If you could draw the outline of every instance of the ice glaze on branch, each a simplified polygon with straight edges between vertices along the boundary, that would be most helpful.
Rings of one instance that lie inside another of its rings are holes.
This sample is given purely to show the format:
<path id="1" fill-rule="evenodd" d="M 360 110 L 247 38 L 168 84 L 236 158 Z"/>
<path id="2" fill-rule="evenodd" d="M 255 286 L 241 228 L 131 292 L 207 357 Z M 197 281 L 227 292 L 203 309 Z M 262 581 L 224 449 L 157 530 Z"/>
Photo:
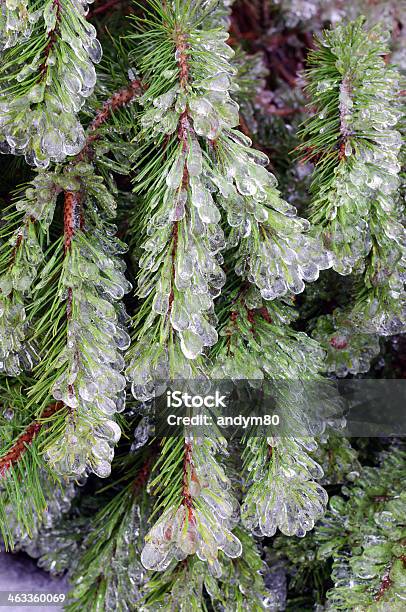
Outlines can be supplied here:
<path id="1" fill-rule="evenodd" d="M 351 77 L 348 73 L 342 80 L 339 86 L 339 103 L 340 125 L 340 132 L 342 137 L 346 138 L 351 135 L 351 130 L 349 125 L 348 114 L 350 114 L 352 106 L 351 93 Z"/>
<path id="2" fill-rule="evenodd" d="M 51 173 L 39 173 L 29 184 L 15 204 L 16 211 L 10 212 L 3 217 L 0 229 L 0 259 L 1 263 L 0 278 L 0 370 L 9 375 L 19 374 L 23 370 L 30 370 L 38 359 L 34 346 L 29 340 L 30 331 L 24 305 L 26 297 L 31 291 L 44 258 L 43 245 L 47 243 L 48 229 L 52 220 L 58 195 L 62 190 L 60 174 Z"/>
<path id="3" fill-rule="evenodd" d="M 86 98 L 92 94 L 96 79 L 94 64 L 101 60 L 102 50 L 96 36 L 96 30 L 86 19 L 87 2 L 80 0 L 46 0 L 38 5 L 29 3 L 27 14 L 28 30 L 8 39 L 3 57 L 3 71 L 0 77 L 0 132 L 1 152 L 6 153 L 24 154 L 27 162 L 40 168 L 48 168 L 50 161 L 62 162 L 67 155 L 75 155 L 82 149 L 85 139 L 83 128 L 78 118 L 78 113 Z"/>
<path id="4" fill-rule="evenodd" d="M 59 194 L 65 191 L 64 206 L 64 247 L 65 253 L 70 247 L 74 232 L 83 226 L 83 215 L 79 214 L 79 204 L 83 197 L 83 182 L 90 181 L 86 186 L 86 191 L 94 189 L 109 206 L 112 199 L 104 185 L 98 186 L 90 176 L 94 173 L 91 167 L 83 164 L 93 158 L 93 145 L 100 136 L 100 128 L 116 111 L 129 103 L 141 93 L 141 87 L 137 79 L 133 81 L 113 94 L 96 114 L 88 129 L 88 133 L 83 149 L 73 161 L 55 172 L 40 171 L 16 203 L 16 210 L 23 214 L 21 223 L 14 231 L 12 249 L 10 249 L 10 227 L 17 217 L 15 211 L 6 217 L 0 231 L 2 259 L 9 262 L 0 272 L 0 301 L 3 306 L 0 310 L 0 369 L 9 374 L 18 374 L 23 369 L 31 369 L 38 357 L 34 348 L 27 339 L 29 330 L 24 305 L 24 298 L 32 290 L 43 260 L 43 242 L 47 242 L 49 226 L 53 219 L 56 202 Z"/>
<path id="5" fill-rule="evenodd" d="M 186 54 L 187 46 L 184 35 L 180 33 L 176 37 L 176 53 L 179 70 L 179 79 L 180 87 L 186 88 L 188 83 L 189 69 Z M 174 299 L 174 292 L 175 270 L 179 228 L 178 221 L 174 221 L 172 229 L 171 264 L 171 285 L 169 298 L 168 317 L 170 317 Z M 188 147 L 188 130 L 190 127 L 187 108 L 186 107 L 179 119 L 177 134 L 179 140 L 182 146 L 182 151 L 186 154 Z M 185 159 L 182 177 L 182 189 L 187 190 L 189 177 Z"/>
<path id="6" fill-rule="evenodd" d="M 126 249 L 115 236 L 117 228 L 108 221 L 115 213 L 115 201 L 91 163 L 94 142 L 101 135 L 97 132 L 113 113 L 133 100 L 140 90 L 139 82 L 135 80 L 111 96 L 90 124 L 86 141 L 81 152 L 66 168 L 77 188 L 64 189 L 64 235 L 63 239 L 64 257 L 58 292 L 61 299 L 66 301 L 66 327 L 61 332 L 65 337 L 61 338 L 62 352 L 55 357 L 54 368 L 58 370 L 58 376 L 51 389 L 53 396 L 68 407 L 69 413 L 61 439 L 47 449 L 46 457 L 56 471 L 68 475 L 78 475 L 91 470 L 103 478 L 110 473 L 114 445 L 120 437 L 119 427 L 111 417 L 124 408 L 125 378 L 120 374 L 124 364 L 121 351 L 128 347 L 129 337 L 124 328 L 125 313 L 118 301 L 131 287 L 124 275 L 124 265 L 117 255 Z"/>
<path id="7" fill-rule="evenodd" d="M 177 24 L 173 35 L 176 66 L 176 88 L 183 100 L 180 111 L 176 116 L 172 139 L 166 141 L 166 148 L 170 144 L 175 153 L 167 166 L 166 181 L 163 198 L 172 206 L 167 223 L 168 238 L 165 244 L 165 258 L 160 271 L 159 283 L 165 286 L 165 297 L 155 290 L 153 307 L 162 318 L 158 319 L 167 329 L 161 347 L 169 358 L 169 376 L 176 378 L 175 368 L 179 368 L 179 378 L 189 377 L 192 372 L 183 366 L 182 361 L 195 360 L 205 345 L 212 345 L 218 338 L 207 319 L 212 310 L 212 299 L 209 288 L 210 274 L 217 265 L 209 239 L 220 217 L 217 208 L 211 217 L 197 210 L 199 179 L 202 169 L 204 154 L 198 141 L 189 107 L 190 90 L 193 86 L 189 55 L 191 44 L 183 29 L 188 24 Z M 241 553 L 240 541 L 230 532 L 230 521 L 233 510 L 233 503 L 227 494 L 228 480 L 216 458 L 221 445 L 204 437 L 197 439 L 185 430 L 185 439 L 181 447 L 177 469 L 172 475 L 176 483 L 176 500 L 165 506 L 165 510 L 148 534 L 141 558 L 145 568 L 164 570 L 173 558 L 183 559 L 196 552 L 212 566 L 218 567 L 218 548 L 233 558 Z M 165 457 L 172 445 L 175 449 L 179 441 L 173 437 L 165 446 L 159 461 L 165 462 Z M 159 352 L 153 349 L 155 359 Z M 133 385 L 134 393 L 140 394 Z M 174 360 L 174 346 L 177 353 Z M 141 362 L 136 358 L 137 367 Z M 162 201 L 162 191 L 158 197 Z M 158 226 L 160 237 L 162 232 Z"/>
<path id="8" fill-rule="evenodd" d="M 289 324 L 296 314 L 288 306 L 276 300 L 270 303 L 262 300 L 257 289 L 246 282 L 230 296 L 229 314 L 224 309 L 224 325 L 220 332 L 221 340 L 215 350 L 215 362 L 211 377 L 216 379 L 256 381 L 254 394 L 262 393 L 264 397 L 264 406 L 268 401 L 275 403 L 275 410 L 281 420 L 281 428 L 261 430 L 252 429 L 246 439 L 244 454 L 245 495 L 241 509 L 242 523 L 256 534 L 259 530 L 265 536 L 273 536 L 278 528 L 288 535 L 301 535 L 313 528 L 315 520 L 323 514 L 328 495 L 316 481 L 322 474 L 321 467 L 309 457 L 309 451 L 316 446 L 313 436 L 315 431 L 314 426 L 322 431 L 329 415 L 334 409 L 334 403 L 330 404 L 330 397 L 326 394 L 323 401 L 323 410 L 319 409 L 313 393 L 313 386 L 320 377 L 323 366 L 323 353 L 317 343 L 305 334 L 294 331 Z M 323 387 L 317 386 L 317 392 L 321 393 Z"/>
<path id="9" fill-rule="evenodd" d="M 353 305 L 346 308 L 346 316 L 359 331 L 389 335 L 400 332 L 406 327 L 406 298 L 404 290 L 406 239 L 402 209 L 398 200 L 401 136 L 396 127 L 401 115 L 399 105 L 400 76 L 394 67 L 386 64 L 384 58 L 387 51 L 385 35 L 378 27 L 367 29 L 362 18 L 326 33 L 309 56 L 308 88 L 316 113 L 307 121 L 303 130 L 303 150 L 312 152 L 315 168 L 312 186 L 311 220 L 334 257 L 333 268 L 341 274 L 355 273 L 359 275 L 354 292 Z"/>
<path id="10" fill-rule="evenodd" d="M 114 112 L 125 106 L 141 95 L 143 91 L 142 85 L 138 79 L 133 79 L 128 85 L 113 93 L 111 97 L 103 103 L 102 108 L 97 112 L 95 117 L 87 128 L 87 136 L 83 147 L 79 154 L 75 157 L 70 167 L 70 172 L 74 175 L 74 167 L 76 163 L 92 161 L 93 153 L 93 143 L 102 136 L 97 131 L 110 119 Z M 80 214 L 80 208 L 82 196 L 81 192 L 65 191 L 64 204 L 64 232 L 65 236 L 64 245 L 65 251 L 70 247 L 71 241 L 74 234 L 75 230 L 83 225 L 83 220 Z"/>

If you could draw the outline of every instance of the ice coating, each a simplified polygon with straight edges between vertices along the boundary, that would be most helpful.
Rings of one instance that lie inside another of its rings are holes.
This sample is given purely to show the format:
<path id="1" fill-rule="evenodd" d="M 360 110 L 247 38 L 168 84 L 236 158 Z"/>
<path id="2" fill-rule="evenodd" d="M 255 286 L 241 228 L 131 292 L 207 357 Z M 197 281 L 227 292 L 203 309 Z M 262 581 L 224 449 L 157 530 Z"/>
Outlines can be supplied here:
<path id="1" fill-rule="evenodd" d="M 66 346 L 60 354 L 54 366 L 62 371 L 52 386 L 53 397 L 67 406 L 70 411 L 62 438 L 47 449 L 46 458 L 58 473 L 79 476 L 90 470 L 102 478 L 110 475 L 113 447 L 120 437 L 120 428 L 114 420 L 114 414 L 123 410 L 126 381 L 121 372 L 124 367 L 123 351 L 129 346 L 130 338 L 125 329 L 122 314 L 115 304 L 132 287 L 124 276 L 122 262 L 114 257 L 116 252 L 123 249 L 106 226 L 103 238 L 104 244 L 96 232 L 89 237 L 81 231 L 76 232 L 66 256 L 59 291 L 62 299 L 67 299 L 68 315 Z M 110 248 L 110 253 L 104 249 L 106 242 Z"/>
<path id="2" fill-rule="evenodd" d="M 170 506 L 160 517 L 146 536 L 146 542 L 141 555 L 141 560 L 145 568 L 157 571 L 164 571 L 174 559 L 178 561 L 184 560 L 190 555 L 197 554 L 198 558 L 208 562 L 210 570 L 214 575 L 221 573 L 221 567 L 217 558 L 220 549 L 230 558 L 235 558 L 241 555 L 242 551 L 241 543 L 231 530 L 238 506 L 229 489 L 231 484 L 220 463 L 215 459 L 215 454 L 224 450 L 224 440 L 215 440 L 203 437 L 185 437 L 185 470 L 180 505 Z"/>
<path id="3" fill-rule="evenodd" d="M 24 2 L 13 3 L 13 11 L 25 17 L 16 21 L 10 13 L 12 3 L 8 0 L 6 4 L 8 25 L 2 35 L 7 37 L 3 56 L 4 75 L 0 84 L 0 150 L 4 153 L 23 154 L 29 164 L 45 169 L 51 161 L 62 161 L 66 156 L 78 154 L 84 143 L 85 136 L 77 115 L 85 100 L 92 93 L 96 80 L 94 64 L 100 61 L 102 52 L 94 27 L 86 21 L 87 3 L 80 0 L 49 0 L 39 9 L 33 13 Z M 30 50 L 31 40 L 48 41 L 45 47 L 36 53 Z"/>
<path id="4" fill-rule="evenodd" d="M 173 356 L 179 354 L 177 340 L 184 357 L 191 361 L 201 358 L 218 340 L 214 312 L 214 299 L 220 295 L 226 279 L 223 267 L 223 250 L 234 250 L 235 272 L 257 286 L 263 298 L 269 300 L 304 291 L 305 282 L 317 280 L 320 270 L 331 266 L 331 258 L 319 239 L 309 234 L 309 222 L 298 217 L 296 209 L 281 198 L 276 186 L 276 178 L 266 170 L 269 160 L 263 153 L 252 148 L 251 140 L 235 129 L 239 122 L 239 107 L 233 99 L 235 68 L 229 63 L 235 52 L 227 43 L 228 33 L 220 29 L 205 30 L 188 24 L 184 31 L 179 27 L 173 50 L 173 68 L 167 68 L 158 83 L 153 82 L 139 101 L 145 106 L 141 116 L 142 137 L 153 140 L 164 137 L 171 152 L 161 168 L 166 180 L 149 184 L 150 200 L 151 213 L 147 222 L 146 237 L 141 245 L 144 251 L 139 261 L 138 296 L 151 302 L 152 311 L 138 337 L 127 371 L 136 398 L 144 400 L 155 395 L 153 380 L 157 372 L 187 371 L 191 366 L 175 363 Z M 156 345 L 158 332 L 152 332 L 149 327 L 165 328 L 162 345 L 155 348 L 160 356 L 148 361 L 151 343 Z M 172 339 L 175 346 L 171 355 L 164 345 Z"/>
<path id="5" fill-rule="evenodd" d="M 379 340 L 377 334 L 366 333 L 355 326 L 345 313 L 337 309 L 333 314 L 319 317 L 312 335 L 321 345 L 326 352 L 326 370 L 340 377 L 344 377 L 348 374 L 356 374 L 368 372 L 371 366 L 371 362 L 380 352 Z"/>
<path id="6" fill-rule="evenodd" d="M 268 451 L 271 456 L 264 467 L 258 459 L 262 455 L 257 452 L 259 448 L 253 450 L 253 459 L 248 468 L 252 474 L 253 482 L 248 491 L 241 509 L 242 522 L 248 528 L 256 532 L 269 537 L 275 534 L 278 528 L 282 533 L 290 536 L 294 535 L 302 537 L 314 527 L 315 521 L 323 515 L 328 499 L 328 493 L 314 480 L 321 477 L 323 473 L 319 465 L 307 455 L 306 451 L 311 439 L 304 440 L 286 437 L 281 439 L 272 439 L 268 441 L 272 453 Z M 264 441 L 252 438 L 249 444 L 258 446 Z"/>
<path id="7" fill-rule="evenodd" d="M 24 298 L 30 291 L 44 257 L 41 244 L 41 238 L 47 231 L 53 217 L 57 196 L 68 179 L 54 173 L 40 173 L 32 181 L 24 191 L 16 203 L 16 209 L 22 213 L 21 224 L 16 227 L 8 241 L 1 244 L 1 250 L 11 252 L 11 257 L 0 275 L 0 370 L 9 375 L 17 375 L 23 370 L 30 370 L 38 359 L 35 347 L 28 339 L 29 332 L 24 302 Z"/>
<path id="8" fill-rule="evenodd" d="M 406 323 L 405 292 L 405 251 L 406 241 L 403 206 L 399 193 L 400 156 L 402 139 L 397 127 L 401 117 L 400 98 L 400 75 L 394 67 L 385 63 L 383 57 L 387 50 L 384 33 L 377 27 L 367 30 L 363 18 L 325 33 L 318 46 L 310 55 L 309 90 L 318 112 L 308 121 L 303 131 L 305 151 L 316 161 L 312 187 L 311 220 L 333 257 L 333 268 L 342 275 L 353 273 L 361 275 L 354 297 L 354 306 L 347 314 L 351 324 L 364 332 L 372 334 L 389 335 L 403 331 Z"/>

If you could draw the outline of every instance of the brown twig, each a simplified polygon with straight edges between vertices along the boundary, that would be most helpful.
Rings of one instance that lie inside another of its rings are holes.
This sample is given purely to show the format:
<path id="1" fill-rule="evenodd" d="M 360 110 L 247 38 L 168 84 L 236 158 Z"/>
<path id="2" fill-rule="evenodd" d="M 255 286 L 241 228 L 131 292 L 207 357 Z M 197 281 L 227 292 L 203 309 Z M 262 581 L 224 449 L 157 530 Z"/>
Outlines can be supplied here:
<path id="1" fill-rule="evenodd" d="M 189 67 L 187 59 L 187 53 L 188 45 L 184 34 L 178 31 L 176 34 L 176 46 L 177 60 L 179 72 L 179 80 L 180 86 L 184 89 L 187 87 L 189 78 Z M 174 288 L 175 266 L 176 256 L 178 241 L 178 221 L 173 223 L 172 232 L 171 268 L 171 277 L 172 279 L 169 300 L 168 317 L 170 315 L 174 299 Z M 188 147 L 188 136 L 192 128 L 189 122 L 188 108 L 186 108 L 179 118 L 177 134 L 179 142 L 182 144 L 182 152 L 186 154 Z M 182 178 L 182 187 L 185 188 L 189 180 L 189 176 L 185 159 Z"/>
<path id="2" fill-rule="evenodd" d="M 175 266 L 176 254 L 178 242 L 178 222 L 175 222 L 172 229 L 172 239 L 171 262 L 171 275 L 173 280 L 175 274 Z M 169 303 L 168 312 L 170 315 L 174 299 L 174 290 L 171 284 L 171 289 L 169 297 Z"/>
<path id="3" fill-rule="evenodd" d="M 157 451 L 157 446 L 152 444 L 151 451 L 152 451 L 148 456 L 137 473 L 133 481 L 132 487 L 132 491 L 134 495 L 138 494 L 146 483 L 149 477 L 151 470 Z"/>
<path id="4" fill-rule="evenodd" d="M 297 78 L 288 71 L 284 63 L 278 58 L 276 52 L 272 57 L 272 63 L 274 67 L 278 73 L 291 87 L 295 88 L 297 85 Z"/>
<path id="5" fill-rule="evenodd" d="M 64 247 L 65 253 L 69 250 L 75 230 L 80 226 L 80 222 L 78 221 L 80 206 L 80 192 L 65 191 L 64 196 Z"/>
<path id="6" fill-rule="evenodd" d="M 392 568 L 391 567 L 383 577 L 380 586 L 379 590 L 375 596 L 375 601 L 380 601 L 391 586 L 393 582 L 390 576 L 390 572 Z M 402 555 L 396 558 L 401 560 L 405 569 L 406 569 L 406 555 Z"/>
<path id="7" fill-rule="evenodd" d="M 196 480 L 196 476 L 194 470 L 192 455 L 192 444 L 185 441 L 184 448 L 182 490 L 182 504 L 188 509 L 188 520 L 194 522 L 193 507 L 193 498 L 189 486 L 189 475 L 192 480 Z M 189 66 L 187 56 L 188 45 L 184 34 L 180 30 L 176 34 L 176 48 L 180 87 L 184 89 L 188 86 L 189 76 Z M 179 119 L 177 135 L 182 147 L 183 154 L 187 154 L 189 136 L 193 129 L 189 120 L 189 112 L 187 106 Z M 172 286 L 174 281 L 175 271 L 175 263 L 178 240 L 178 222 L 174 222 L 172 233 L 173 238 L 171 255 L 172 263 Z M 189 181 L 189 176 L 185 159 L 182 178 L 182 187 L 186 188 Z M 172 287 L 169 302 L 169 310 L 171 309 L 173 301 L 173 286 Z"/>
<path id="8" fill-rule="evenodd" d="M 18 438 L 12 447 L 4 456 L 0 457 L 0 476 L 4 476 L 7 471 L 16 463 L 20 460 L 34 440 L 42 428 L 46 419 L 54 414 L 64 405 L 59 402 L 57 402 L 44 409 L 40 418 L 32 422 Z"/>
<path id="9" fill-rule="evenodd" d="M 93 143 L 101 136 L 97 132 L 102 125 L 107 121 L 116 110 L 123 107 L 142 94 L 144 89 L 141 83 L 137 78 L 130 82 L 128 86 L 122 88 L 113 94 L 108 100 L 104 102 L 101 109 L 97 112 L 95 117 L 87 129 L 87 137 L 84 145 L 81 151 L 75 158 L 75 162 L 87 160 L 91 158 L 93 153 Z"/>
<path id="10" fill-rule="evenodd" d="M 80 219 L 81 215 L 80 209 L 81 205 L 81 196 L 80 192 L 65 191 L 64 196 L 64 252 L 67 253 L 71 246 L 72 239 L 76 231 L 81 225 Z M 72 303 L 73 297 L 72 288 L 68 287 L 67 306 L 67 318 L 70 319 L 72 315 Z"/>
<path id="11" fill-rule="evenodd" d="M 193 518 L 193 498 L 190 492 L 189 485 L 189 474 L 190 472 L 190 477 L 196 479 L 194 472 L 193 460 L 192 455 L 192 446 L 190 442 L 185 442 L 184 449 L 183 469 L 182 490 L 182 504 L 188 509 L 189 513 L 189 518 Z"/>
<path id="12" fill-rule="evenodd" d="M 56 42 L 58 34 L 59 25 L 61 17 L 61 5 L 60 0 L 53 0 L 53 6 L 56 10 L 56 22 L 55 26 L 48 34 L 48 41 L 46 46 L 44 50 L 44 58 L 39 70 L 42 79 L 45 77 L 47 69 L 47 61 L 54 46 Z"/>

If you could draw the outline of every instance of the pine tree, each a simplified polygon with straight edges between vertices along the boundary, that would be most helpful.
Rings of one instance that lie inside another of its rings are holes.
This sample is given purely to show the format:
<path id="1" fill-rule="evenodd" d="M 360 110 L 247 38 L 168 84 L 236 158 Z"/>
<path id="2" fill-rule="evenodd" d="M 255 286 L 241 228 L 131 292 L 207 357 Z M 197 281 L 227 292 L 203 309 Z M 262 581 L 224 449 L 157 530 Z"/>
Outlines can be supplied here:
<path id="1" fill-rule="evenodd" d="M 343 407 L 333 379 L 349 377 L 404 377 L 403 360 L 387 337 L 405 331 L 404 272 L 405 248 L 402 188 L 401 60 L 398 69 L 389 61 L 400 57 L 396 26 L 403 16 L 387 1 L 368 11 L 368 2 L 336 3 L 194 0 L 110 2 L 90 8 L 85 0 L 4 0 L 0 15 L 0 144 L 5 170 L 1 184 L 0 278 L 0 534 L 6 549 L 25 551 L 53 575 L 67 574 L 71 584 L 66 610 L 260 610 L 309 609 L 316 603 L 333 610 L 400 610 L 405 597 L 404 504 L 401 482 L 406 470 L 403 443 L 395 438 L 374 440 L 343 438 Z M 282 417 L 282 426 L 264 429 L 258 423 L 236 440 L 213 421 L 198 432 L 189 426 L 159 435 L 158 423 L 167 390 L 178 386 L 194 394 L 219 387 L 233 390 L 234 412 L 260 399 Z"/>

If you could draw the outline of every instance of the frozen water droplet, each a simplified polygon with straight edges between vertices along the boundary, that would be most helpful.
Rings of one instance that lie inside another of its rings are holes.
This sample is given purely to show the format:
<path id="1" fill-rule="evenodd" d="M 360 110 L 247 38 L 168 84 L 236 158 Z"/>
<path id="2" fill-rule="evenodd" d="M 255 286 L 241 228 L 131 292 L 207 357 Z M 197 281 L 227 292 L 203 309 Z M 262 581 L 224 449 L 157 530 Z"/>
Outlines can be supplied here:
<path id="1" fill-rule="evenodd" d="M 89 56 L 94 63 L 98 63 L 101 61 L 102 55 L 102 48 L 100 42 L 96 39 L 98 38 L 94 38 L 89 45 L 86 46 L 86 50 L 89 55 Z"/>
<path id="2" fill-rule="evenodd" d="M 184 330 L 186 331 L 181 332 L 181 348 L 184 355 L 189 359 L 195 359 L 201 352 L 203 348 L 203 340 L 199 336 L 188 330 Z"/>

